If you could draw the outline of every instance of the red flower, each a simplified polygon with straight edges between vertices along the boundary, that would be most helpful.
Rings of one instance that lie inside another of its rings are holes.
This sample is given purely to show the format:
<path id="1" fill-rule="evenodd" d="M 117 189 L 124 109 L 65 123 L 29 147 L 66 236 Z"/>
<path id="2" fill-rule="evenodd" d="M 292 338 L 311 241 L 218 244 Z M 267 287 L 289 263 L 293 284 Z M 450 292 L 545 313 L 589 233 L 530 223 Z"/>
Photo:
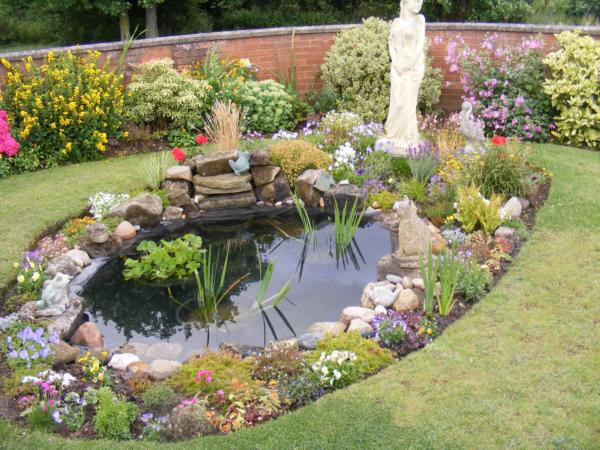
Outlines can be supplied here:
<path id="1" fill-rule="evenodd" d="M 179 147 L 175 147 L 172 151 L 172 155 L 176 161 L 180 162 L 184 161 L 186 157 L 186 153 L 182 151 Z"/>
<path id="2" fill-rule="evenodd" d="M 506 145 L 507 141 L 507 138 L 503 136 L 494 136 L 492 140 L 492 144 L 496 146 L 505 145 Z"/>
<path id="3" fill-rule="evenodd" d="M 198 134 L 195 139 L 196 144 L 201 145 L 207 144 L 208 142 L 208 137 L 202 134 Z"/>

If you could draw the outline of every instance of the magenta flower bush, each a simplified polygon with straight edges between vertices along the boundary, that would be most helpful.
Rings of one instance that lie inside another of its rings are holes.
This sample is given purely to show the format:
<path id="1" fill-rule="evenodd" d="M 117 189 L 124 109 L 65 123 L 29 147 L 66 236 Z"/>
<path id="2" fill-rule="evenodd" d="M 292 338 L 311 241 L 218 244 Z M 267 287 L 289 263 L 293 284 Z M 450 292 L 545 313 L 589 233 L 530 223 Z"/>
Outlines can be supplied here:
<path id="1" fill-rule="evenodd" d="M 472 102 L 475 114 L 485 123 L 485 131 L 488 136 L 509 136 L 537 142 L 546 141 L 555 127 L 552 122 L 553 112 L 549 97 L 544 91 L 543 86 L 545 75 L 543 61 L 543 41 L 534 39 L 524 39 L 518 46 L 509 46 L 501 42 L 497 34 L 487 35 L 478 48 L 470 47 L 460 35 L 448 44 L 445 58 L 451 72 L 459 74 L 463 92 L 462 100 Z"/>
<path id="2" fill-rule="evenodd" d="M 0 109 L 0 159 L 4 155 L 8 157 L 13 157 L 17 155 L 19 150 L 19 145 L 15 139 L 11 136 L 10 131 L 10 126 L 8 122 L 8 117 L 6 111 Z"/>

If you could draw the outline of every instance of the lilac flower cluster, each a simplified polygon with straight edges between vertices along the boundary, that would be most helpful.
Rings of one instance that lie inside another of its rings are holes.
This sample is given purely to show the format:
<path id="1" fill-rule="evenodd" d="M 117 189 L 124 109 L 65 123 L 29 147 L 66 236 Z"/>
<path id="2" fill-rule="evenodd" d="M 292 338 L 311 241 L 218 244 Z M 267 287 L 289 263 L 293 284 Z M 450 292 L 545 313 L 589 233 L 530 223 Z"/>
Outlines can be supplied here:
<path id="1" fill-rule="evenodd" d="M 298 133 L 296 132 L 291 132 L 284 130 L 280 130 L 272 136 L 273 141 L 274 140 L 294 140 L 298 138 Z"/>
<path id="2" fill-rule="evenodd" d="M 443 238 L 451 245 L 454 243 L 461 244 L 466 243 L 467 235 L 459 228 L 450 228 L 444 229 L 441 233 Z"/>
<path id="3" fill-rule="evenodd" d="M 262 139 L 263 137 L 262 133 L 261 133 L 258 131 L 249 131 L 244 134 L 244 139 L 250 139 L 248 140 L 255 139 Z"/>
<path id="4" fill-rule="evenodd" d="M 58 336 L 55 332 L 48 334 L 43 328 L 39 328 L 34 331 L 31 327 L 27 326 L 14 336 L 10 335 L 6 336 L 5 340 L 8 362 L 13 367 L 25 367 L 29 368 L 34 364 L 46 362 L 53 352 L 49 345 L 59 342 Z"/>
<path id="5" fill-rule="evenodd" d="M 418 145 L 408 148 L 407 155 L 407 159 L 415 161 L 433 158 L 437 164 L 439 161 L 439 149 L 437 145 L 429 141 L 421 141 Z"/>
<path id="6" fill-rule="evenodd" d="M 41 264 L 43 261 L 40 248 L 36 248 L 35 250 L 25 252 L 24 255 L 23 260 L 20 267 L 23 269 L 30 268 L 32 263 L 37 264 L 35 263 Z"/>
<path id="7" fill-rule="evenodd" d="M 155 417 L 153 413 L 145 413 L 140 416 L 140 420 L 144 425 L 143 431 L 140 437 L 149 440 L 158 440 L 162 435 L 168 431 L 170 422 L 168 416 L 163 416 Z"/>

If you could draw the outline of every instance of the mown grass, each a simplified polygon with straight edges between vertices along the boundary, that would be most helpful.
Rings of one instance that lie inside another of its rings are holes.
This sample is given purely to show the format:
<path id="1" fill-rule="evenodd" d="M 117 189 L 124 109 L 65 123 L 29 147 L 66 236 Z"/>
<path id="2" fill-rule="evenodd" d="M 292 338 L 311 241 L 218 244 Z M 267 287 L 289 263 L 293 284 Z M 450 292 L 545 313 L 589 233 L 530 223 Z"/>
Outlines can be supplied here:
<path id="1" fill-rule="evenodd" d="M 600 225 L 600 200 L 597 193 L 600 154 L 555 146 L 538 146 L 540 161 L 556 175 L 549 200 L 538 216 L 536 228 L 508 273 L 491 293 L 426 349 L 412 354 L 372 378 L 326 397 L 307 407 L 261 426 L 223 436 L 210 437 L 179 444 L 138 444 L 140 448 L 204 448 L 235 449 L 410 448 L 414 449 L 519 448 L 600 448 L 600 301 L 600 241 L 597 237 Z M 0 438 L 4 448 L 133 448 L 135 443 L 66 441 L 55 436 L 29 431 L 0 422 Z"/>

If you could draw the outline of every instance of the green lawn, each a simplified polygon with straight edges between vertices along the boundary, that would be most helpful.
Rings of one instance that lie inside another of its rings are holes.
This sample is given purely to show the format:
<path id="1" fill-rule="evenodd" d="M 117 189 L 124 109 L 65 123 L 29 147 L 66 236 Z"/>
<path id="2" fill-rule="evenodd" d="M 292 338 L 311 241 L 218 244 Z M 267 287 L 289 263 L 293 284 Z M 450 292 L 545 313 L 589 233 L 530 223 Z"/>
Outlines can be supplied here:
<path id="1" fill-rule="evenodd" d="M 429 347 L 413 354 L 366 381 L 330 395 L 307 407 L 261 426 L 224 436 L 204 438 L 186 443 L 154 446 L 144 443 L 143 448 L 224 448 L 321 449 L 412 448 L 416 449 L 519 448 L 591 449 L 600 448 L 600 279 L 600 200 L 597 193 L 600 154 L 554 146 L 537 146 L 541 160 L 556 176 L 550 199 L 539 214 L 536 229 L 508 273 L 493 291 Z M 27 235 L 19 242 L 26 242 L 49 222 L 35 226 L 27 220 L 53 209 L 44 207 L 40 203 L 53 202 L 62 209 L 53 213 L 53 220 L 82 206 L 87 195 L 117 180 L 124 184 L 127 164 L 136 159 L 90 165 L 88 182 L 83 178 L 75 184 L 68 176 L 80 172 L 70 168 L 27 176 L 30 181 L 36 179 L 36 197 L 20 192 L 21 206 L 13 206 L 11 215 L 19 215 L 18 219 L 7 218 L 3 208 L 4 231 L 11 224 Z M 56 436 L 27 431 L 0 422 L 0 441 L 5 448 L 133 448 L 134 443 L 64 441 Z M 10 184 L 14 194 L 30 185 L 19 178 L 0 183 L 3 205 L 7 203 L 4 192 Z M 56 199 L 68 190 L 78 194 L 72 209 Z M 54 182 L 44 181 L 50 175 Z"/>

